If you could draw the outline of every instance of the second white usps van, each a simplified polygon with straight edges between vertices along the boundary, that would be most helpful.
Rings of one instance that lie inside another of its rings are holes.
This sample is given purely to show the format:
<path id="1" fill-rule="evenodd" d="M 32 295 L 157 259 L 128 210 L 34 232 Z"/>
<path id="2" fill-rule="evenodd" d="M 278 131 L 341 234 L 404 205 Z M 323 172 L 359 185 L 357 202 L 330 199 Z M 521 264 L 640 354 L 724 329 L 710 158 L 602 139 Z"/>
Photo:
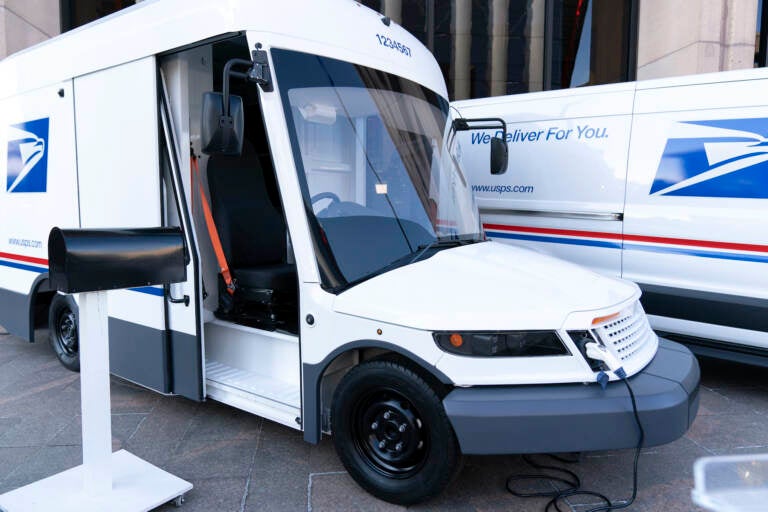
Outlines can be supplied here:
<path id="1" fill-rule="evenodd" d="M 699 368 L 688 348 L 655 336 L 641 307 L 639 287 L 532 251 L 486 240 L 469 182 L 443 141 L 467 125 L 451 122 L 444 79 L 432 54 L 404 29 L 352 0 L 301 0 L 278 5 L 268 1 L 149 0 L 0 62 L 0 177 L 0 325 L 32 341 L 35 319 L 47 319 L 53 347 L 64 365 L 78 368 L 77 303 L 51 289 L 45 243 L 51 228 L 111 229 L 179 227 L 189 258 L 186 283 L 109 291 L 109 354 L 112 373 L 162 393 L 217 400 L 304 432 L 305 439 L 316 444 L 323 432 L 332 433 L 339 456 L 357 482 L 377 496 L 396 503 L 416 503 L 440 492 L 459 468 L 461 454 L 561 452 L 635 447 L 639 437 L 626 384 L 634 389 L 647 446 L 673 441 L 687 430 L 698 409 Z"/>
<path id="2" fill-rule="evenodd" d="M 768 366 L 768 104 L 765 93 L 768 83 L 767 68 L 454 102 L 453 107 L 461 117 L 500 117 L 506 122 L 509 155 L 509 171 L 500 176 L 487 173 L 487 144 L 494 131 L 460 134 L 461 160 L 475 191 L 487 235 L 494 239 L 528 247 L 585 265 L 602 273 L 635 281 L 643 291 L 642 303 L 654 328 L 665 336 L 687 342 L 698 353 Z"/>

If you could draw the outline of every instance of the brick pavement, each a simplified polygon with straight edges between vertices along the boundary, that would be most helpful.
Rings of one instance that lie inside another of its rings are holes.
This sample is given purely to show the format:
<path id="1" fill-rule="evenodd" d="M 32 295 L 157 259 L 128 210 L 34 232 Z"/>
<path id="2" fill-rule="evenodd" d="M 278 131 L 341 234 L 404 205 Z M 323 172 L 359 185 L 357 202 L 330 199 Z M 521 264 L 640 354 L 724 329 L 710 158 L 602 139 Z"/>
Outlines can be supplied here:
<path id="1" fill-rule="evenodd" d="M 164 397 L 113 377 L 112 390 L 113 449 L 123 448 L 195 484 L 181 511 L 387 511 L 404 509 L 375 499 L 357 486 L 348 476 L 336 456 L 330 438 L 313 447 L 303 441 L 302 433 L 212 401 L 200 404 L 180 398 Z M 0 494 L 81 463 L 78 375 L 60 366 L 48 345 L 45 331 L 38 331 L 36 343 L 29 344 L 11 336 L 0 336 Z M 672 444 L 644 450 L 640 459 L 640 490 L 632 511 L 691 511 L 692 465 L 696 458 L 712 454 L 768 452 L 768 383 L 763 369 L 716 361 L 702 361 L 701 411 L 687 435 Z M 465 465 L 456 482 L 440 497 L 412 510 L 487 511 L 542 511 L 546 499 L 516 499 L 504 491 L 505 475 L 530 471 L 520 456 L 466 456 Z M 630 495 L 632 450 L 584 454 L 576 469 L 586 488 L 599 491 L 614 499 L 625 499 Z M 594 500 L 588 497 L 572 498 L 568 504 L 572 512 L 584 512 Z M 170 504 L 159 510 L 176 510 Z"/>

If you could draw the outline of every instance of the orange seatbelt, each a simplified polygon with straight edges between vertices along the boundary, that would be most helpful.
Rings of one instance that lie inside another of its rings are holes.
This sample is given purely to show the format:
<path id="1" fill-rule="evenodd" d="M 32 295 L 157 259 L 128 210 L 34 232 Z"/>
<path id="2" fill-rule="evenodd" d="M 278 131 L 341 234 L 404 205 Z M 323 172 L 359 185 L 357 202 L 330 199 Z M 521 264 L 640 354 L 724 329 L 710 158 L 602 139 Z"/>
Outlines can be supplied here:
<path id="1" fill-rule="evenodd" d="M 219 267 L 226 286 L 227 291 L 230 295 L 234 295 L 236 287 L 231 275 L 221 243 L 219 235 L 212 214 L 211 210 L 200 179 L 200 173 L 198 160 L 193 151 L 191 154 L 191 167 L 193 182 L 192 187 L 198 189 L 200 197 L 206 224 Z M 194 210 L 194 193 L 192 193 L 193 212 Z"/>

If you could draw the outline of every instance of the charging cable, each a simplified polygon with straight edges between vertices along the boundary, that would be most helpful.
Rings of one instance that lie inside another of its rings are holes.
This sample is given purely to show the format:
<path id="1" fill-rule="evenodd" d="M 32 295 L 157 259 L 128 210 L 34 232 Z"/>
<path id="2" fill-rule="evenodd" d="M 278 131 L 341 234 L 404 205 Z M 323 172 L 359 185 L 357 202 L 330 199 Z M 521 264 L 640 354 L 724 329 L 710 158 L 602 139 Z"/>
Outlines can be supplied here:
<path id="1" fill-rule="evenodd" d="M 645 435 L 639 416 L 635 395 L 620 361 L 606 347 L 593 342 L 585 344 L 586 353 L 589 358 L 601 361 L 606 368 L 597 374 L 596 380 L 605 391 L 610 378 L 605 370 L 611 372 L 625 384 L 631 400 L 634 419 L 639 431 L 639 436 L 634 455 L 633 468 L 633 487 L 630 499 L 621 503 L 615 503 L 601 493 L 587 490 L 580 490 L 581 481 L 576 473 L 564 468 L 553 466 L 548 466 L 536 463 L 530 456 L 523 456 L 524 460 L 534 468 L 555 471 L 568 476 L 568 478 L 549 474 L 535 474 L 513 475 L 509 476 L 506 482 L 506 488 L 512 495 L 523 498 L 536 497 L 551 497 L 543 511 L 565 512 L 560 507 L 561 501 L 573 496 L 592 496 L 606 502 L 585 512 L 602 512 L 627 508 L 635 501 L 637 494 L 638 465 L 640 452 L 643 446 Z M 531 492 L 524 492 L 514 487 L 516 483 L 533 480 L 547 481 L 553 484 L 557 483 L 564 484 L 566 488 L 553 491 Z M 554 460 L 565 463 L 572 463 L 579 462 L 552 455 L 548 456 Z"/>

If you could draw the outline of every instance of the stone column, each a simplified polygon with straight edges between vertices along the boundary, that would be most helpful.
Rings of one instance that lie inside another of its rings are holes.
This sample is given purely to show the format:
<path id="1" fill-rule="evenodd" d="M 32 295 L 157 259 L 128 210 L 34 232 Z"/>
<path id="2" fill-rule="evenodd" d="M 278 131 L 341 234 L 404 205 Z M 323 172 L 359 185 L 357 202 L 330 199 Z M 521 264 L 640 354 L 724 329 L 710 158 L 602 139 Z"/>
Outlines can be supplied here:
<path id="1" fill-rule="evenodd" d="M 638 60 L 637 78 L 643 79 L 740 69 L 753 67 L 758 0 L 640 0 L 638 40 Z"/>
<path id="2" fill-rule="evenodd" d="M 0 0 L 0 58 L 4 57 L 45 40 L 60 33 L 60 19 L 59 0 Z"/>
<path id="3" fill-rule="evenodd" d="M 526 53 L 525 73 L 527 78 L 529 92 L 540 91 L 543 89 L 544 71 L 544 66 L 550 64 L 544 62 L 545 17 L 545 0 L 531 0 L 527 14 L 526 39 L 527 48 Z"/>
<path id="4" fill-rule="evenodd" d="M 402 24 L 402 0 L 384 0 L 384 15 L 388 17 L 398 24 Z"/>
<path id="5" fill-rule="evenodd" d="M 453 96 L 454 100 L 466 99 L 470 98 L 471 84 L 471 64 L 470 60 L 472 39 L 471 35 L 472 17 L 472 9 L 471 0 L 453 0 L 452 18 L 452 28 L 453 50 L 452 54 Z"/>
<path id="6" fill-rule="evenodd" d="M 490 64 L 490 92 L 491 96 L 506 95 L 507 70 L 508 20 L 509 0 L 490 0 L 490 13 L 491 11 L 490 24 L 491 55 Z"/>

